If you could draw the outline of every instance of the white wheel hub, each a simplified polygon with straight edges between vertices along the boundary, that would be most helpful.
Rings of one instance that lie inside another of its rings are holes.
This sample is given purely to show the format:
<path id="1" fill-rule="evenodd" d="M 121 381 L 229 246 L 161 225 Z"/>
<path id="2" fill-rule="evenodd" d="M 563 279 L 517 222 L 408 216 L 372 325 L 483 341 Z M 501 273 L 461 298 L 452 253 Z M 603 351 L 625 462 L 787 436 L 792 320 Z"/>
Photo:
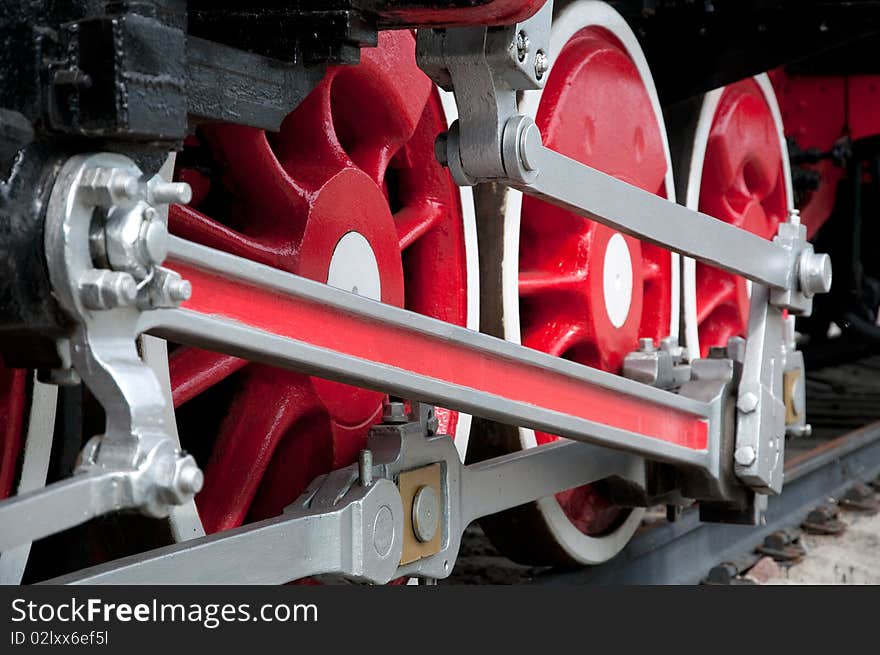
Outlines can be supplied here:
<path id="1" fill-rule="evenodd" d="M 381 283 L 377 259 L 367 239 L 360 232 L 352 231 L 345 234 L 338 242 L 331 257 L 328 274 L 327 285 L 375 300 L 381 300 Z"/>
<path id="2" fill-rule="evenodd" d="M 625 324 L 630 311 L 633 289 L 633 274 L 632 261 L 628 246 L 623 236 L 619 233 L 615 233 L 610 239 L 606 248 L 603 267 L 603 293 L 605 306 L 608 317 L 614 327 L 619 328 Z"/>

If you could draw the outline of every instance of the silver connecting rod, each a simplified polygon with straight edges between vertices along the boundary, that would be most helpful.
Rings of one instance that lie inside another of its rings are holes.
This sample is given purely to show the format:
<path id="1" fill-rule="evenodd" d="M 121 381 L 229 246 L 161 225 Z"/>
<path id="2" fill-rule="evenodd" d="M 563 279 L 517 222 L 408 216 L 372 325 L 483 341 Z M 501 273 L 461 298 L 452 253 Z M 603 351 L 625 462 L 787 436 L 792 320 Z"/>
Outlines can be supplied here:
<path id="1" fill-rule="evenodd" d="M 555 357 L 525 347 L 342 291 L 295 275 L 177 238 L 170 238 L 169 265 L 193 282 L 194 296 L 179 309 L 160 309 L 144 313 L 138 330 L 181 343 L 197 345 L 244 358 L 390 393 L 515 425 L 520 425 L 645 456 L 660 461 L 710 469 L 710 453 L 719 438 L 720 427 L 712 420 L 713 402 L 700 401 Z M 279 316 L 297 316 L 296 320 L 278 321 Z"/>
<path id="2" fill-rule="evenodd" d="M 0 552 L 4 552 L 23 543 L 34 541 L 66 529 L 74 527 L 96 517 L 131 505 L 130 495 L 127 490 L 130 486 L 130 473 L 119 471 L 92 471 L 57 482 L 40 489 L 17 495 L 0 503 Z"/>
<path id="3" fill-rule="evenodd" d="M 505 130 L 513 132 L 509 138 L 518 138 L 517 160 L 504 162 L 511 168 L 515 165 L 523 166 L 526 180 L 510 184 L 525 193 L 596 221 L 634 237 L 724 269 L 774 289 L 792 289 L 796 283 L 791 249 L 617 179 L 543 146 L 538 128 L 527 118 L 527 124 L 518 130 L 518 120 L 514 119 Z M 537 171 L 533 179 L 527 173 Z"/>
<path id="4" fill-rule="evenodd" d="M 461 464 L 449 437 L 421 438 L 404 443 L 399 453 L 403 461 L 409 457 L 408 448 L 430 454 L 422 464 L 435 460 L 446 467 L 447 491 L 444 495 L 449 506 L 441 510 L 444 536 L 443 551 L 407 566 L 398 566 L 403 548 L 403 506 L 398 488 L 386 478 L 374 478 L 363 485 L 355 465 L 318 478 L 299 500 L 278 517 L 99 565 L 50 580 L 46 584 L 279 584 L 306 577 L 325 576 L 381 584 L 404 575 L 415 575 L 429 568 L 431 577 L 447 577 L 452 567 L 443 565 L 457 554 L 463 530 L 474 519 L 614 475 L 631 476 L 642 463 L 638 458 L 590 445 L 562 441 L 467 466 Z M 374 475 L 390 471 L 377 463 Z"/>

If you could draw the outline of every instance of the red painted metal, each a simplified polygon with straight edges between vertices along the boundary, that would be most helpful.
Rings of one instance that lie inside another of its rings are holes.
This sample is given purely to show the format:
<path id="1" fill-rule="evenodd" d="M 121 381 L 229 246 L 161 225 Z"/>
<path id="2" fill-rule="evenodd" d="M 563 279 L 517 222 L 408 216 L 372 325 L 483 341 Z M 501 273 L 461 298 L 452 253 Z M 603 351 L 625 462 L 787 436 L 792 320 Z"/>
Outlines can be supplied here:
<path id="1" fill-rule="evenodd" d="M 775 235 L 779 222 L 785 219 L 788 205 L 782 157 L 783 153 L 771 111 L 757 83 L 751 78 L 726 87 L 720 99 L 710 131 L 703 167 L 699 207 L 700 211 L 769 239 Z M 746 282 L 742 277 L 697 262 L 696 272 L 697 316 L 701 353 L 705 357 L 710 346 L 725 344 L 730 336 L 745 335 L 748 319 L 748 298 Z"/>
<path id="2" fill-rule="evenodd" d="M 225 279 L 171 258 L 172 267 L 193 283 L 193 296 L 182 308 L 211 316 L 222 317 L 271 333 L 287 337 L 325 349 L 518 401 L 641 434 L 657 440 L 697 450 L 707 448 L 706 420 L 690 413 L 658 405 L 576 380 L 540 367 L 524 365 L 499 356 L 490 356 L 462 345 L 405 328 L 385 325 L 317 303 L 289 297 L 267 290 L 245 286 L 233 279 Z"/>
<path id="3" fill-rule="evenodd" d="M 669 252 L 624 236 L 633 266 L 633 290 L 629 312 L 621 327 L 614 327 L 606 310 L 603 283 L 603 265 L 606 248 L 614 230 L 527 196 L 523 201 L 520 246 L 520 302 L 522 343 L 536 349 L 615 373 L 620 371 L 625 355 L 636 348 L 639 336 L 659 339 L 668 335 L 671 316 L 672 272 Z M 561 51 L 545 87 L 536 120 L 547 145 L 554 150 L 646 190 L 665 196 L 666 159 L 662 134 L 648 93 L 632 60 L 617 39 L 602 27 L 587 27 L 574 36 Z M 607 504 L 591 486 L 556 495 L 566 513 L 575 525 L 588 534 L 602 533 L 618 518 L 619 510 L 607 510 Z M 555 436 L 537 432 L 538 444 L 557 440 Z"/>
<path id="4" fill-rule="evenodd" d="M 178 177 L 193 184 L 193 201 L 187 207 L 172 206 L 169 223 L 173 234 L 306 277 L 326 282 L 331 256 L 342 235 L 355 230 L 368 240 L 378 263 L 382 301 L 460 325 L 466 321 L 466 270 L 462 212 L 458 189 L 433 157 L 433 141 L 447 127 L 437 93 L 415 63 L 413 35 L 408 32 L 381 33 L 379 48 L 363 50 L 360 66 L 331 68 L 321 83 L 285 121 L 277 135 L 233 125 L 204 126 L 178 159 Z M 317 475 L 352 462 L 365 443 L 366 431 L 381 416 L 382 394 L 182 346 L 171 354 L 171 376 L 175 405 L 184 416 L 188 402 L 223 416 L 205 471 L 205 486 L 196 503 L 209 533 L 280 512 Z M 256 299 L 264 301 L 259 310 L 287 329 L 300 323 L 304 317 L 282 300 L 223 286 L 223 295 L 214 298 L 220 308 L 247 317 Z M 350 338 L 331 316 L 324 316 L 317 330 L 343 340 Z M 196 298 L 203 298 L 222 281 L 193 276 Z M 441 429 L 454 434 L 458 414 L 440 411 Z M 200 402 L 213 392 L 221 405 Z"/>
<path id="5" fill-rule="evenodd" d="M 536 13 L 547 0 L 460 0 L 456 2 L 441 2 L 426 0 L 419 2 L 392 0 L 385 0 L 377 4 L 381 23 L 386 26 L 405 26 L 414 27 L 421 26 L 446 27 L 476 25 L 500 25 L 513 23 L 524 20 Z"/>
<path id="6" fill-rule="evenodd" d="M 857 139 L 880 134 L 880 114 L 876 111 L 880 98 L 880 75 L 830 76 L 808 76 L 790 75 L 778 70 L 771 75 L 779 98 L 786 136 L 794 138 L 800 148 L 807 149 L 814 148 L 822 152 L 829 152 L 837 140 L 845 136 Z M 845 171 L 828 159 L 804 167 L 818 171 L 821 179 L 818 189 L 805 194 L 799 205 L 802 221 L 808 228 L 808 237 L 812 237 L 830 216 L 834 206 L 838 182 L 844 177 Z"/>
<path id="7" fill-rule="evenodd" d="M 27 370 L 7 368 L 0 362 L 0 498 L 6 498 L 12 494 L 19 470 L 20 459 L 24 445 L 25 413 L 27 401 Z"/>

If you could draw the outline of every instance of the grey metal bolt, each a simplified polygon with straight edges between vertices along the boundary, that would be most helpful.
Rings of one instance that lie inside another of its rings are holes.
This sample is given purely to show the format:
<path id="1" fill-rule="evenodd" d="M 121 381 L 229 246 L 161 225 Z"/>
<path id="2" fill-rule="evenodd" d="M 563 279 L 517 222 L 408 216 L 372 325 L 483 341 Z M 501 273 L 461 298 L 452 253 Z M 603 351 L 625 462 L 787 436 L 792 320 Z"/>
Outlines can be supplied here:
<path id="1" fill-rule="evenodd" d="M 412 519 L 413 531 L 417 539 L 422 542 L 429 542 L 434 538 L 439 524 L 439 504 L 435 490 L 431 487 L 426 485 L 419 488 L 414 496 L 412 510 Z"/>
<path id="2" fill-rule="evenodd" d="M 167 257 L 168 251 L 168 230 L 164 221 L 159 217 L 157 212 L 152 208 L 148 208 L 143 213 L 144 222 L 141 228 L 140 234 L 143 253 L 147 260 L 156 265 L 162 264 Z"/>
<path id="3" fill-rule="evenodd" d="M 536 53 L 535 60 L 535 75 L 538 80 L 542 79 L 544 75 L 549 69 L 549 59 L 545 53 L 541 50 Z"/>
<path id="4" fill-rule="evenodd" d="M 744 446 L 736 449 L 734 456 L 736 463 L 742 466 L 749 466 L 754 463 L 756 456 L 755 450 L 750 446 Z"/>
<path id="5" fill-rule="evenodd" d="M 409 418 L 407 415 L 405 405 L 403 402 L 395 401 L 390 401 L 385 404 L 383 411 L 383 422 L 400 424 L 409 422 Z"/>
<path id="6" fill-rule="evenodd" d="M 188 301 L 192 295 L 192 285 L 188 280 L 180 279 L 169 282 L 168 293 L 171 300 L 176 303 Z"/>
<path id="7" fill-rule="evenodd" d="M 655 350 L 653 338 L 647 337 L 645 338 L 639 338 L 639 351 L 644 352 L 652 352 Z"/>
<path id="8" fill-rule="evenodd" d="M 130 201 L 138 195 L 140 187 L 138 178 L 126 171 L 115 168 L 95 167 L 84 172 L 81 179 L 80 187 L 84 201 L 94 205 L 108 208 L 117 205 Z"/>
<path id="9" fill-rule="evenodd" d="M 362 486 L 367 487 L 371 485 L 373 480 L 373 465 L 372 452 L 368 449 L 364 449 L 359 452 L 358 463 L 358 469 L 359 481 Z"/>
<path id="10" fill-rule="evenodd" d="M 516 37 L 517 58 L 521 62 L 525 61 L 526 58 L 530 49 L 530 40 L 524 31 L 519 31 Z"/>
<path id="11" fill-rule="evenodd" d="M 818 293 L 826 293 L 830 291 L 833 276 L 831 260 L 828 254 L 805 252 L 801 256 L 799 262 L 798 273 L 801 290 L 808 297 Z"/>
<path id="12" fill-rule="evenodd" d="M 787 434 L 793 437 L 810 437 L 812 434 L 812 426 L 809 424 L 788 426 L 786 429 Z"/>
<path id="13" fill-rule="evenodd" d="M 747 392 L 739 397 L 737 405 L 739 410 L 745 413 L 750 413 L 756 410 L 759 400 L 758 396 L 752 392 Z"/>
<path id="14" fill-rule="evenodd" d="M 177 479 L 177 487 L 185 496 L 194 495 L 198 493 L 202 488 L 204 480 L 203 474 L 194 460 L 188 458 L 183 461 L 178 472 Z"/>
<path id="15" fill-rule="evenodd" d="M 192 197 L 192 191 L 190 185 L 186 183 L 160 182 L 153 185 L 150 192 L 151 201 L 158 204 L 185 204 L 191 201 Z"/>
<path id="16" fill-rule="evenodd" d="M 83 274 L 79 283 L 80 296 L 83 303 L 87 308 L 95 310 L 104 310 L 133 304 L 137 296 L 137 286 L 133 277 L 127 273 L 100 269 L 93 269 Z"/>

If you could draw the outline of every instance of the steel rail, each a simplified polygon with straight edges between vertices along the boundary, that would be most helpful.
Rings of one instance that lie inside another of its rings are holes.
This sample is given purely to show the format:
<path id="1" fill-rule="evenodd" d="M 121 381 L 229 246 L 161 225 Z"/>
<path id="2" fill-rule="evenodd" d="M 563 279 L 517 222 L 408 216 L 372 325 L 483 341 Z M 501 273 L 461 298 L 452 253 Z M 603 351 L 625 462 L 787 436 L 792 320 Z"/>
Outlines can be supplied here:
<path id="1" fill-rule="evenodd" d="M 726 561 L 739 561 L 753 552 L 766 535 L 778 530 L 798 525 L 810 510 L 823 503 L 830 497 L 837 497 L 854 484 L 872 479 L 880 474 L 880 420 L 828 442 L 787 462 L 785 469 L 785 486 L 782 494 L 770 497 L 765 515 L 766 522 L 758 526 L 752 526 L 700 523 L 697 509 L 688 509 L 676 522 L 647 527 L 639 532 L 616 558 L 602 565 L 575 571 L 542 575 L 535 579 L 536 584 L 644 584 L 657 585 L 680 584 L 699 584 L 713 566 Z"/>

